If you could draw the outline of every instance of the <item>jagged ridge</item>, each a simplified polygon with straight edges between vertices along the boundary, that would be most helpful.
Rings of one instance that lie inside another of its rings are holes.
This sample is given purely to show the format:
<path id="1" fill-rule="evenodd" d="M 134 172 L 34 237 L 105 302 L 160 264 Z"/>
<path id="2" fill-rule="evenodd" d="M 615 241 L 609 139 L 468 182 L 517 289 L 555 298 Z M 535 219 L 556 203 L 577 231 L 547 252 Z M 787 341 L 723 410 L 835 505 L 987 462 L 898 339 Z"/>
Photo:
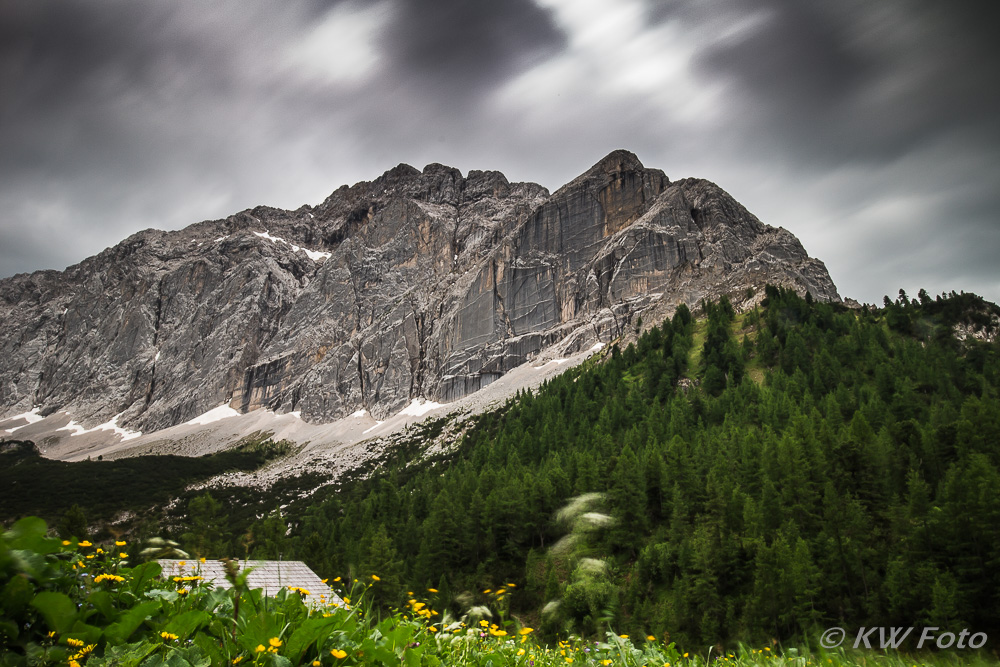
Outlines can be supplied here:
<path id="1" fill-rule="evenodd" d="M 729 293 L 738 302 L 747 290 L 771 283 L 789 286 L 820 299 L 840 301 L 823 263 L 809 257 L 792 233 L 766 226 L 716 185 L 697 178 L 671 182 L 661 170 L 645 168 L 634 154 L 617 150 L 553 194 L 533 183 L 511 183 L 498 171 L 472 171 L 465 177 L 456 169 L 432 163 L 420 171 L 402 163 L 373 181 L 339 188 L 319 206 L 287 211 L 261 206 L 221 220 L 201 222 L 178 232 L 143 231 L 63 272 L 47 271 L 0 280 L 0 374 L 0 414 L 8 415 L 39 407 L 42 415 L 65 409 L 88 426 L 108 422 L 145 432 L 175 425 L 224 403 L 245 412 L 261 407 L 300 412 L 306 421 L 328 422 L 365 407 L 378 419 L 398 411 L 417 396 L 445 402 L 478 390 L 551 345 L 569 353 L 618 336 L 644 311 L 668 312 L 678 304 Z"/>

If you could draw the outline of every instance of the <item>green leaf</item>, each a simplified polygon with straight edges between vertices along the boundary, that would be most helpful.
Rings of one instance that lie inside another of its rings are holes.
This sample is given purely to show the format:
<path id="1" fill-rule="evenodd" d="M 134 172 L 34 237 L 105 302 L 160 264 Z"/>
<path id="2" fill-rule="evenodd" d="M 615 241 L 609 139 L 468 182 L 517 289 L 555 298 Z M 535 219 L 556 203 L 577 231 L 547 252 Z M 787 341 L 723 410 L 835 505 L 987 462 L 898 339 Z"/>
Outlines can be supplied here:
<path id="1" fill-rule="evenodd" d="M 157 579 L 162 572 L 162 567 L 156 561 L 150 561 L 137 567 L 132 570 L 132 578 L 130 584 L 130 588 L 133 593 L 138 595 L 146 588 L 147 584 Z"/>
<path id="2" fill-rule="evenodd" d="M 185 639 L 200 626 L 205 624 L 212 618 L 209 614 L 200 610 L 190 610 L 172 618 L 162 630 L 177 635 L 181 639 Z"/>
<path id="3" fill-rule="evenodd" d="M 106 623 L 115 621 L 120 612 L 115 608 L 114 601 L 110 593 L 106 591 L 100 590 L 92 593 L 88 597 L 88 602 L 103 615 Z"/>
<path id="4" fill-rule="evenodd" d="M 96 644 L 100 639 L 102 632 L 100 627 L 87 624 L 81 620 L 77 620 L 73 625 L 68 634 L 83 641 L 87 644 Z"/>
<path id="5" fill-rule="evenodd" d="M 297 662 L 302 660 L 302 656 L 310 646 L 322 640 L 333 631 L 334 627 L 333 619 L 316 616 L 306 620 L 293 631 L 287 642 L 286 653 Z"/>
<path id="6" fill-rule="evenodd" d="M 50 630 L 62 634 L 69 631 L 77 617 L 77 607 L 69 597 L 62 593 L 54 592 L 42 592 L 37 594 L 31 604 L 35 608 L 42 614 Z"/>
<path id="7" fill-rule="evenodd" d="M 91 657 L 87 663 L 88 667 L 115 667 L 136 665 L 159 647 L 157 643 L 143 642 L 142 643 L 116 646 L 108 646 L 105 650 L 103 657 Z"/>
<path id="8" fill-rule="evenodd" d="M 2 594 L 0 597 L 0 609 L 4 612 L 4 616 L 9 618 L 18 616 L 23 612 L 30 602 L 34 594 L 34 587 L 26 577 L 22 576 L 15 576 L 4 586 Z"/>
<path id="9" fill-rule="evenodd" d="M 117 622 L 107 627 L 104 633 L 109 643 L 115 644 L 124 643 L 147 618 L 158 610 L 160 606 L 158 602 L 152 601 L 142 603 L 121 614 Z"/>

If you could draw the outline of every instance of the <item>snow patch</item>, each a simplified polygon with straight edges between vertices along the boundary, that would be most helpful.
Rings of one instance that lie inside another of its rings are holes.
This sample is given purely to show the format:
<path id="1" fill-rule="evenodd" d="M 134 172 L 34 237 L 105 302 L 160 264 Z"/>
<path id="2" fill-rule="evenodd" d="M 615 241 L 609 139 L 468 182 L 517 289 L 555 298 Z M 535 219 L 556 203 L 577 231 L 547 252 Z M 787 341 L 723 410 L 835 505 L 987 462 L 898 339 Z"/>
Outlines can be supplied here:
<path id="1" fill-rule="evenodd" d="M 4 432 L 12 433 L 24 427 L 42 420 L 43 418 L 39 414 L 41 407 L 35 407 L 31 411 L 12 416 L 3 420 L 4 421 L 12 421 L 22 419 L 28 423 L 8 429 Z"/>
<path id="2" fill-rule="evenodd" d="M 375 425 L 369 428 L 361 433 L 366 434 L 376 429 L 384 423 L 383 421 L 376 421 Z"/>
<path id="3" fill-rule="evenodd" d="M 590 349 L 593 351 L 598 351 L 604 347 L 604 343 L 602 342 L 598 342 Z"/>
<path id="4" fill-rule="evenodd" d="M 289 246 L 295 252 L 304 251 L 308 257 L 314 261 L 331 257 L 331 253 L 327 252 L 314 251 L 291 243 L 279 237 L 272 236 L 266 231 L 262 232 L 252 232 L 257 236 L 271 241 L 277 243 L 282 243 Z"/>
<path id="5" fill-rule="evenodd" d="M 437 403 L 433 401 L 428 401 L 424 399 L 416 398 L 398 414 L 416 416 L 421 416 L 437 408 L 443 407 L 443 404 Z"/>
<path id="6" fill-rule="evenodd" d="M 232 408 L 226 403 L 184 423 L 187 425 L 204 425 L 232 417 L 241 415 L 240 412 Z"/>
<path id="7" fill-rule="evenodd" d="M 368 414 L 366 409 L 363 408 L 349 415 L 351 417 L 356 418 L 360 418 L 364 417 Z"/>
<path id="8" fill-rule="evenodd" d="M 112 431 L 119 435 L 122 441 L 126 441 L 140 437 L 143 433 L 136 431 L 132 431 L 118 426 L 117 422 L 123 413 L 119 413 L 113 417 L 110 421 L 88 429 L 71 419 L 67 425 L 56 430 L 59 431 L 71 431 L 70 435 L 71 437 L 95 432 L 99 430 L 105 430 Z"/>
<path id="9" fill-rule="evenodd" d="M 213 243 L 217 243 L 223 241 L 229 237 L 229 235 L 224 235 L 222 236 L 217 238 L 213 240 Z"/>

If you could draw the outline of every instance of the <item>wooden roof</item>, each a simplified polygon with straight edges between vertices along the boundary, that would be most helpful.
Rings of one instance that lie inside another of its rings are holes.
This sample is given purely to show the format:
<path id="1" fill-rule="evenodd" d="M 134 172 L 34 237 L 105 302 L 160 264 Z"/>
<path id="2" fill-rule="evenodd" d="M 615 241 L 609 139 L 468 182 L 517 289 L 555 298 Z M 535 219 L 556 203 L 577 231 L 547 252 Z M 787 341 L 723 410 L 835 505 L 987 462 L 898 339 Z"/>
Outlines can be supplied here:
<path id="1" fill-rule="evenodd" d="M 293 587 L 310 591 L 305 602 L 319 604 L 326 602 L 344 603 L 303 561 L 247 560 L 239 561 L 240 571 L 252 568 L 247 580 L 248 587 L 255 589 L 262 589 L 265 595 L 274 596 L 282 589 Z M 161 559 L 157 561 L 163 569 L 162 577 L 167 578 L 199 575 L 207 582 L 211 582 L 215 588 L 228 589 L 232 586 L 225 575 L 225 564 L 218 560 L 207 560 L 203 563 L 196 559 L 183 560 L 173 559 Z"/>

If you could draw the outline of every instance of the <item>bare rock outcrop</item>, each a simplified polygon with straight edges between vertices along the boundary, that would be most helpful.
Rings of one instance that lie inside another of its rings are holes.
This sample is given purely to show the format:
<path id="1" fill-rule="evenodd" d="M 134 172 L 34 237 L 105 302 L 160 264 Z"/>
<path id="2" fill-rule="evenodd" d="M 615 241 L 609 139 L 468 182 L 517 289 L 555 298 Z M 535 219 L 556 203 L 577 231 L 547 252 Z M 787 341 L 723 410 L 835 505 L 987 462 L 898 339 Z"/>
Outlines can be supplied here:
<path id="1" fill-rule="evenodd" d="M 841 300 L 823 264 L 809 256 L 791 232 L 766 226 L 715 184 L 694 178 L 671 182 L 662 171 L 645 168 L 634 154 L 617 150 L 553 194 L 532 183 L 511 183 L 498 171 L 472 171 L 465 177 L 456 169 L 432 163 L 422 171 L 400 164 L 373 181 L 339 188 L 319 206 L 287 211 L 263 206 L 173 232 L 145 230 L 63 272 L 47 271 L 0 280 L 0 417 L 39 408 L 42 416 L 65 410 L 86 426 L 109 422 L 147 432 L 181 423 L 225 403 L 245 413 L 264 406 L 282 412 L 298 411 L 309 422 L 331 421 L 363 408 L 379 419 L 399 411 L 417 397 L 444 402 L 475 392 L 548 347 L 560 343 L 568 352 L 617 337 L 644 311 L 667 312 L 678 304 L 779 283 L 830 301 Z"/>

